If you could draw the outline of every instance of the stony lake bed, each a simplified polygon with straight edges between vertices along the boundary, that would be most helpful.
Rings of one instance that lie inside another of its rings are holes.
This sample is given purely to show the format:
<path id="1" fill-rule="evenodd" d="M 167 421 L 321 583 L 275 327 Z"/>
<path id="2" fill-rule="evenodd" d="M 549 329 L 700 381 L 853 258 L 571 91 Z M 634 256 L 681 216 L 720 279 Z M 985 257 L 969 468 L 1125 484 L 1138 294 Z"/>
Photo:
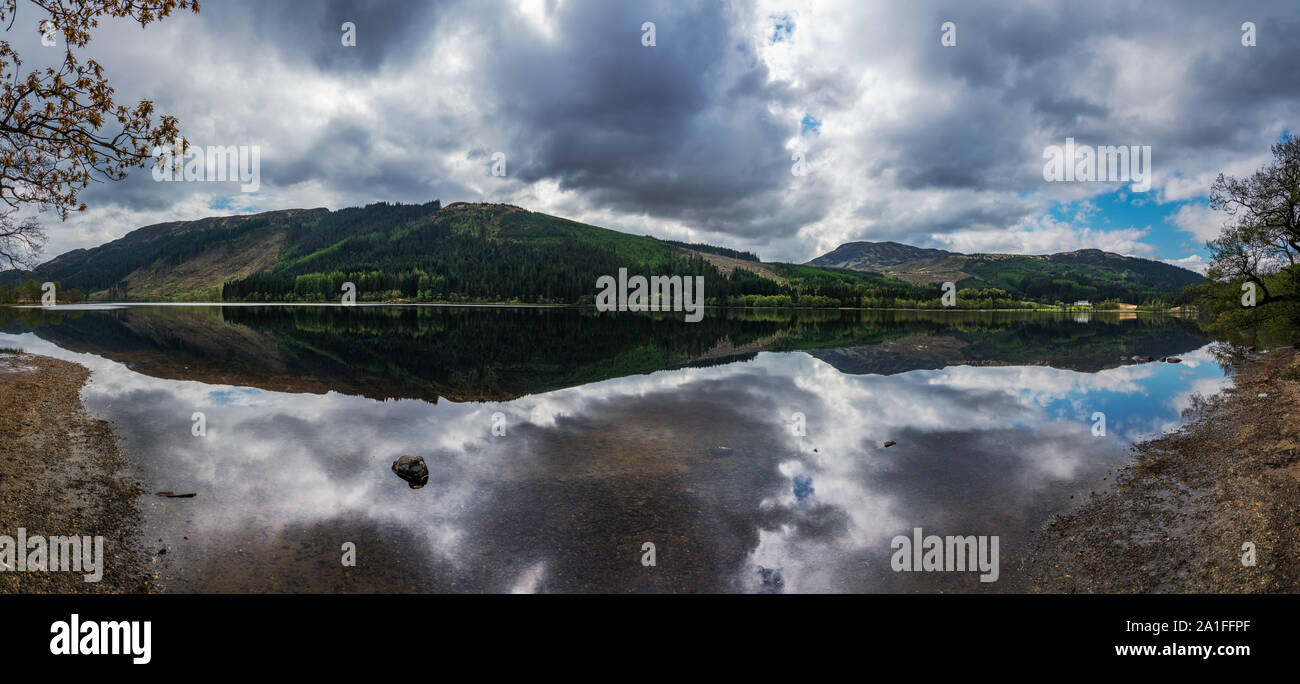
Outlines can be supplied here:
<path id="1" fill-rule="evenodd" d="M 136 306 L 9 310 L 0 321 L 0 345 L 28 353 L 0 355 L 5 406 L 62 403 L 57 424 L 67 427 L 80 365 L 91 373 L 80 393 L 86 421 L 112 427 L 99 447 L 53 453 L 12 437 L 40 422 L 6 427 L 7 460 L 79 461 L 121 451 L 114 500 L 127 506 L 103 590 L 181 592 L 770 592 L 1279 591 L 1295 571 L 1277 560 L 1296 534 L 1285 522 L 1290 465 L 1268 466 L 1288 458 L 1296 399 L 1290 348 L 1225 360 L 1222 346 L 1182 319 L 1146 315 L 824 311 L 715 311 L 696 326 L 668 316 L 612 316 L 568 309 L 393 307 L 176 307 Z M 891 566 L 892 540 L 920 528 L 927 534 L 999 538 L 998 581 L 981 583 L 978 573 L 898 572 Z M 29 471 L 26 486 L 79 506 L 106 493 L 66 489 L 63 481 Z M 392 467 L 404 454 L 423 459 L 428 483 L 414 489 Z M 1271 417 L 1250 424 L 1270 437 L 1236 437 L 1242 410 Z M 1243 533 L 1258 544 L 1259 566 L 1237 566 Z M 1136 505 L 1172 489 L 1194 492 L 1158 510 Z M 1270 483 L 1254 494 L 1223 482 L 1227 472 Z M 1179 528 L 1178 543 L 1164 543 L 1159 530 Z M 1262 448 L 1233 461 L 1231 455 L 1256 442 Z M 1213 437 L 1187 437 L 1209 423 Z M 1193 544 L 1192 527 L 1212 536 Z"/>

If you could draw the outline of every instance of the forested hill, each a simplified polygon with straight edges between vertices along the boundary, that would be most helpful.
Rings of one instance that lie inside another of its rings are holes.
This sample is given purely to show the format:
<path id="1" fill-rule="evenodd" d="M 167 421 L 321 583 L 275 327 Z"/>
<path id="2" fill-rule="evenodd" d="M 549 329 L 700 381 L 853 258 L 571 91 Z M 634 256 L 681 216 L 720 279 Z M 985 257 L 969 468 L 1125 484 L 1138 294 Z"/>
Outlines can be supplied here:
<path id="1" fill-rule="evenodd" d="M 751 254 L 700 245 L 682 245 L 593 226 L 502 204 L 455 203 L 444 207 L 438 201 L 417 205 L 379 203 L 360 208 L 292 210 L 160 224 L 142 228 L 100 247 L 64 253 L 29 274 L 7 273 L 10 282 L 23 278 L 56 281 L 62 291 L 79 290 L 100 301 L 339 301 L 345 281 L 355 283 L 359 301 L 579 303 L 594 301 L 596 278 L 628 268 L 630 274 L 704 276 L 706 297 L 714 303 L 761 303 L 779 305 L 880 305 L 938 298 L 938 288 L 917 286 L 873 274 L 781 264 L 761 264 Z M 752 266 L 721 269 L 710 261 L 719 253 L 753 257 Z"/>
<path id="2" fill-rule="evenodd" d="M 100 247 L 63 254 L 23 277 L 57 282 L 62 291 L 81 290 L 93 299 L 124 301 L 339 301 L 345 281 L 355 283 L 359 301 L 586 303 L 594 301 L 596 279 L 627 267 L 630 274 L 704 276 L 706 300 L 714 304 L 829 306 L 939 306 L 939 284 L 909 282 L 886 273 L 819 266 L 759 262 L 754 254 L 716 247 L 675 243 L 588 225 L 503 204 L 455 203 L 444 207 L 437 201 L 416 205 L 380 203 L 341 210 L 299 209 L 162 224 L 141 228 Z M 958 297 L 960 307 L 1026 307 L 1022 295 L 993 276 Z M 1176 287 L 1155 294 L 1174 295 Z"/>

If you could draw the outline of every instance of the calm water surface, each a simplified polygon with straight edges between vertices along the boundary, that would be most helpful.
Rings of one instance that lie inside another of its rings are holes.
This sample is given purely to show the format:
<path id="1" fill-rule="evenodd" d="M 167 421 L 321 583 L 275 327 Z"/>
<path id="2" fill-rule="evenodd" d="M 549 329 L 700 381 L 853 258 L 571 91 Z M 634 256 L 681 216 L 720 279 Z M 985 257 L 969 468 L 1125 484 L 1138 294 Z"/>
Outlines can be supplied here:
<path id="1" fill-rule="evenodd" d="M 95 372 L 82 397 L 92 413 L 115 424 L 147 491 L 197 492 L 194 499 L 141 498 L 146 545 L 164 591 L 573 591 L 880 592 L 1016 590 L 1018 548 L 1047 518 L 1110 484 L 1103 477 L 1128 460 L 1130 443 L 1175 428 L 1194 394 L 1214 394 L 1229 383 L 1194 324 L 1173 318 L 987 313 L 720 311 L 693 325 L 671 317 L 552 309 L 129 306 L 46 310 L 0 309 L 0 344 L 83 363 Z M 894 573 L 889 540 L 916 527 L 937 535 L 999 535 L 1001 578 L 983 585 L 973 573 Z M 389 469 L 402 454 L 424 456 L 431 472 L 428 486 L 413 490 Z M 1182 363 L 1133 363 L 1132 356 L 1181 356 Z M 344 542 L 356 544 L 356 567 L 340 564 Z M 645 542 L 656 544 L 656 566 L 641 565 Z M 194 412 L 205 415 L 206 437 L 192 435 Z M 1093 435 L 1094 412 L 1105 413 L 1106 435 Z"/>

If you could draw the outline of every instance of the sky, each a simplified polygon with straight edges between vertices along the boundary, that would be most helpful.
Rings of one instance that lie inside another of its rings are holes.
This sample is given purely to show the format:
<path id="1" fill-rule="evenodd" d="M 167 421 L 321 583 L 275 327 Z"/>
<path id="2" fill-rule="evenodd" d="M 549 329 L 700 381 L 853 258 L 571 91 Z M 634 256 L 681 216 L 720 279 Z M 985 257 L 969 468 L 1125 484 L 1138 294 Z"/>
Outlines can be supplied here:
<path id="1" fill-rule="evenodd" d="M 499 201 L 631 233 L 753 250 L 766 260 L 804 262 L 851 240 L 893 241 L 964 252 L 1046 253 L 1094 247 L 1204 269 L 1205 241 L 1215 235 L 1223 219 L 1208 207 L 1209 188 L 1217 174 L 1248 175 L 1270 161 L 1270 145 L 1300 126 L 1300 3 L 1176 0 L 869 2 L 502 0 L 419 2 L 365 0 L 220 0 L 144 28 L 120 21 L 104 21 L 83 53 L 102 64 L 121 104 L 151 98 L 160 112 L 175 115 L 191 145 L 259 146 L 262 176 L 256 193 L 231 182 L 156 182 L 149 169 L 137 169 L 124 182 L 96 184 L 80 194 L 89 209 L 62 222 L 46 212 L 47 258 L 75 248 L 93 247 L 152 223 L 300 207 L 342 208 L 378 202 Z M 1150 146 L 1150 188 L 1142 193 L 1129 181 L 1045 181 L 1044 151 L 1069 139 L 1082 146 Z M 59 51 L 41 45 L 37 13 L 25 6 L 5 34 L 30 68 Z M 344 22 L 355 24 L 355 46 L 344 45 Z M 1254 24 L 1254 46 L 1243 45 L 1245 21 Z M 493 175 L 494 156 L 504 155 L 504 175 Z"/>

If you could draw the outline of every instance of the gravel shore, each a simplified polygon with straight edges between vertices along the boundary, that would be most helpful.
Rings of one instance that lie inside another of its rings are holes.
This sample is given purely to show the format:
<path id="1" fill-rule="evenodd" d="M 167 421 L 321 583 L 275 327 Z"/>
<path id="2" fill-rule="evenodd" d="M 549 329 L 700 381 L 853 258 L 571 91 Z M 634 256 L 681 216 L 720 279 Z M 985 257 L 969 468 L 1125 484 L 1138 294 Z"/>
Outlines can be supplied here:
<path id="1" fill-rule="evenodd" d="M 1290 593 L 1300 590 L 1300 396 L 1300 366 L 1295 349 L 1283 348 L 1261 353 L 1244 353 L 1233 360 L 1238 372 L 1232 389 L 1191 409 L 1193 421 L 1175 433 L 1134 446 L 1136 460 L 1118 475 L 1118 485 L 1046 524 L 1024 562 L 1029 591 L 1083 593 Z M 1247 545 L 1254 545 L 1254 566 L 1242 563 L 1249 560 Z"/>
<path id="2" fill-rule="evenodd" d="M 82 572 L 0 571 L 0 593 L 117 593 L 150 591 L 149 576 L 139 558 L 137 540 L 140 516 L 135 502 L 141 492 L 110 424 L 90 417 L 80 401 L 80 391 L 89 376 L 89 370 L 77 364 L 30 354 L 0 353 L 0 534 L 16 539 L 20 527 L 28 536 L 103 536 L 103 575 L 100 582 L 85 582 Z"/>

